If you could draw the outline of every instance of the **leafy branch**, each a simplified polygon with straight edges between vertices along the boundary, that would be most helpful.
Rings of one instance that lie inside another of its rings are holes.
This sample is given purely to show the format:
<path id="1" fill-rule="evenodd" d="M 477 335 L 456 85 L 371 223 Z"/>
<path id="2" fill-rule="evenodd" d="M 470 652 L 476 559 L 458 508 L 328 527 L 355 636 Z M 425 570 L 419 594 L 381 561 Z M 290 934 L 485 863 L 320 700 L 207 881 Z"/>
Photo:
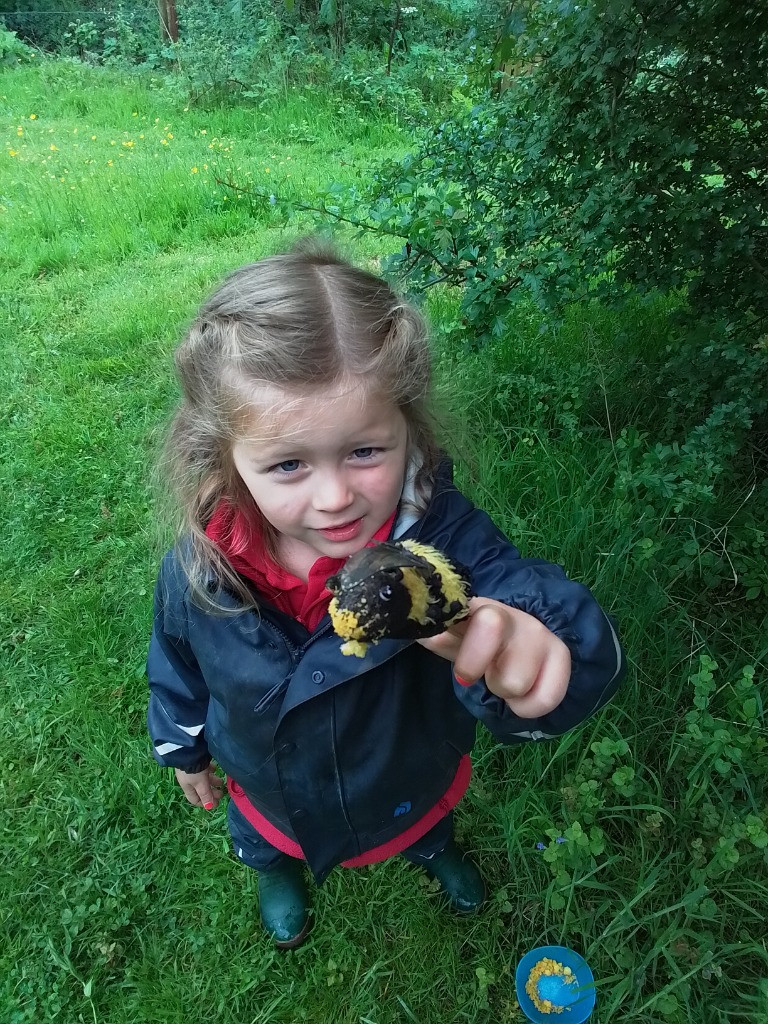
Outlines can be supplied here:
<path id="1" fill-rule="evenodd" d="M 314 213 L 329 218 L 338 223 L 346 224 L 362 231 L 393 237 L 403 240 L 407 256 L 432 261 L 444 272 L 444 280 L 452 279 L 453 274 L 436 253 L 414 241 L 410 240 L 407 232 L 399 231 L 379 223 L 375 223 L 344 215 L 336 208 L 323 203 L 318 206 L 301 201 L 281 199 L 273 193 L 257 188 L 248 189 L 230 180 L 215 177 L 216 183 L 241 195 L 245 195 L 266 201 L 270 205 L 275 205 L 279 202 L 288 209 Z"/>

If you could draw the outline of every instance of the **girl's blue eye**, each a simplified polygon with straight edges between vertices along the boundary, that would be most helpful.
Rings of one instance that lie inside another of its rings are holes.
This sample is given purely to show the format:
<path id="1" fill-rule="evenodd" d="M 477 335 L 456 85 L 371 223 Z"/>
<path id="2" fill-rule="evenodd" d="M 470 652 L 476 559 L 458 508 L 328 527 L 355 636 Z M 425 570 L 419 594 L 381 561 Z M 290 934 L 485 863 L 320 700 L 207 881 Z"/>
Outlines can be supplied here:
<path id="1" fill-rule="evenodd" d="M 299 460 L 295 459 L 290 460 L 286 460 L 278 464 L 276 468 L 285 473 L 290 473 L 294 472 L 299 468 L 300 464 Z"/>
<path id="2" fill-rule="evenodd" d="M 374 454 L 375 450 L 373 447 L 363 447 L 354 450 L 354 455 L 357 457 L 362 459 L 369 458 Z"/>

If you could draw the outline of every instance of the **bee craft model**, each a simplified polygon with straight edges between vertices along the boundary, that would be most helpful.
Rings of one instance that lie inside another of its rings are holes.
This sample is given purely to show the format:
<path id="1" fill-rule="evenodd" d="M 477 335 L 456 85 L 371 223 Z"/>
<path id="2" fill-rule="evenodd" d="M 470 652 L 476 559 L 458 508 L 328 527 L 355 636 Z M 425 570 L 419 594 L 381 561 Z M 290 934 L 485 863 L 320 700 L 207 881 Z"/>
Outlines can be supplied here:
<path id="1" fill-rule="evenodd" d="M 384 542 L 364 549 L 350 557 L 339 573 L 329 578 L 327 585 L 333 595 L 329 610 L 334 630 L 346 642 L 340 647 L 343 654 L 364 657 L 369 645 L 384 639 L 417 639 L 435 635 L 469 615 L 470 580 L 466 569 L 454 565 L 436 548 L 410 540 L 399 542 Z"/>

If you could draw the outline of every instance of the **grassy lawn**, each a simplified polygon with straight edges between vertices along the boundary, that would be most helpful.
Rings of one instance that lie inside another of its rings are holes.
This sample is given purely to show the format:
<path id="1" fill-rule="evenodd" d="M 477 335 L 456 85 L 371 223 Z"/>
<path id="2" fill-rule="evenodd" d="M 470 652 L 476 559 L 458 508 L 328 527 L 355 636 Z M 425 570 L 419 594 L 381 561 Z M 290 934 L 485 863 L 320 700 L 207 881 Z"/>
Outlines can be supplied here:
<path id="1" fill-rule="evenodd" d="M 768 1020 L 768 960 L 764 923 L 768 884 L 768 748 L 758 682 L 766 654 L 763 608 L 711 569 L 728 561 L 728 525 L 752 513 L 758 496 L 745 489 L 706 509 L 654 501 L 642 458 L 652 447 L 652 380 L 628 374 L 634 358 L 664 345 L 667 304 L 639 306 L 621 318 L 592 308 L 573 310 L 562 326 L 543 335 L 538 317 L 522 308 L 507 336 L 481 355 L 456 352 L 445 339 L 456 317 L 456 296 L 438 290 L 429 298 L 448 441 L 460 459 L 460 479 L 527 554 L 544 554 L 590 585 L 619 622 L 632 667 L 614 705 L 557 744 L 503 749 L 483 735 L 476 750 L 474 783 L 458 814 L 458 832 L 483 865 L 493 892 L 487 912 L 470 922 L 448 917 L 422 877 L 401 860 L 332 875 L 316 897 L 318 922 L 307 946 L 279 956 L 257 926 L 254 877 L 230 855 L 223 808 L 208 816 L 187 807 L 173 778 L 154 764 L 145 732 L 145 657 L 155 573 L 162 548 L 149 481 L 155 451 L 175 395 L 169 355 L 200 300 L 227 270 L 285 245 L 308 227 L 215 182 L 217 175 L 307 200 L 325 183 L 363 179 L 375 158 L 403 151 L 409 140 L 400 128 L 296 91 L 272 109 L 186 110 L 150 83 L 57 61 L 0 76 L 1 489 L 6 533 L 0 579 L 0 670 L 5 748 L 2 845 L 5 878 L 0 1016 L 2 1021 L 215 1024 L 518 1022 L 513 968 L 526 949 L 551 942 L 572 944 L 589 959 L 598 983 L 597 1022 L 723 1023 Z M 683 543 L 697 543 L 699 571 L 671 571 Z M 765 536 L 755 524 L 754 546 L 738 556 L 762 564 Z M 369 238 L 353 247 L 360 260 L 376 260 L 377 242 Z"/>

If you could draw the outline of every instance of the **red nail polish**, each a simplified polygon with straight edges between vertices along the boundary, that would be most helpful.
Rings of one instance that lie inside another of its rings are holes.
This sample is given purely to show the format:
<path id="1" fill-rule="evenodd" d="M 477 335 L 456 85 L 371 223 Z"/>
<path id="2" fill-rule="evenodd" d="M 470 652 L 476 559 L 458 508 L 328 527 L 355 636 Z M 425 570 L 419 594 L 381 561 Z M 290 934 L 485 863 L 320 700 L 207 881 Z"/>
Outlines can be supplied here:
<path id="1" fill-rule="evenodd" d="M 204 809 L 209 810 L 213 809 L 214 805 L 213 801 L 208 803 L 204 804 Z"/>
<path id="2" fill-rule="evenodd" d="M 467 681 L 462 678 L 458 675 L 454 673 L 457 682 L 462 686 L 466 687 L 472 685 L 472 681 Z"/>

